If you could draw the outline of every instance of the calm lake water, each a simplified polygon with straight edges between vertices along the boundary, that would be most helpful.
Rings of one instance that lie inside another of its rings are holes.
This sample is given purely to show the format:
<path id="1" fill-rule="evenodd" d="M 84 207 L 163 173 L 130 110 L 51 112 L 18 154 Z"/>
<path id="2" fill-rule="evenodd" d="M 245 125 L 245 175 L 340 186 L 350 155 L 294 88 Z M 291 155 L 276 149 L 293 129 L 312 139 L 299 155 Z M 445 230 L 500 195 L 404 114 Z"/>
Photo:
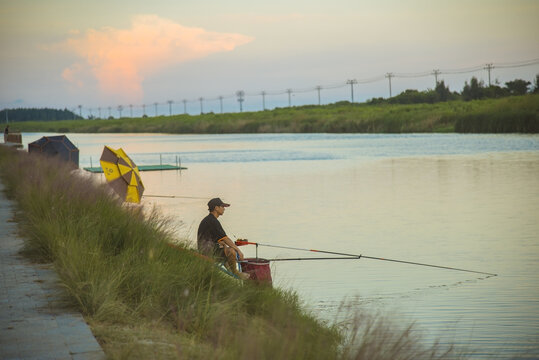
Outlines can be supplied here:
<path id="1" fill-rule="evenodd" d="M 321 318 L 345 320 L 338 308 L 344 299 L 353 307 L 389 315 L 397 325 L 415 323 L 415 330 L 428 344 L 438 338 L 443 343 L 454 343 L 472 352 L 474 358 L 483 359 L 520 357 L 539 358 L 539 136 L 430 134 L 392 135 L 269 134 L 263 135 L 194 135 L 116 134 L 94 135 L 72 134 L 68 136 L 80 149 L 80 166 L 97 166 L 103 146 L 122 147 L 138 165 L 165 163 L 174 164 L 178 155 L 188 171 L 142 172 L 147 195 L 176 195 L 196 198 L 144 198 L 143 204 L 158 206 L 164 214 L 172 216 L 179 227 L 179 236 L 195 241 L 198 222 L 207 214 L 206 199 L 218 196 L 232 205 L 220 219 L 229 236 L 268 244 L 316 249 L 397 259 L 496 273 L 497 277 L 366 259 L 274 262 L 272 266 L 274 285 L 296 290 L 309 309 L 313 309 Z M 264 247 L 259 247 L 259 256 L 268 258 L 313 257 L 314 253 Z M 26 144 L 45 134 L 23 133 Z M 245 256 L 255 256 L 255 247 L 244 246 Z"/>

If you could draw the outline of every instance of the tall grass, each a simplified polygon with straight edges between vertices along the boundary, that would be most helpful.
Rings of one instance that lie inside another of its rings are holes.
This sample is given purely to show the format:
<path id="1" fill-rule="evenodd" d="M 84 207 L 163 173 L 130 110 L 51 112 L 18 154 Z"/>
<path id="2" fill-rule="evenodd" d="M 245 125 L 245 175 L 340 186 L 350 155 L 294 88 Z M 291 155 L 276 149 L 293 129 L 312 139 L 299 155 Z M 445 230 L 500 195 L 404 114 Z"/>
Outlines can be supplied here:
<path id="1" fill-rule="evenodd" d="M 66 300 L 84 314 L 110 359 L 128 359 L 332 359 L 401 358 L 405 353 L 428 354 L 425 358 L 445 357 L 414 342 L 408 347 L 414 351 L 404 352 L 402 346 L 386 347 L 391 329 L 382 338 L 371 336 L 372 331 L 360 332 L 361 318 L 354 323 L 357 328 L 345 332 L 341 326 L 324 323 L 305 311 L 295 293 L 249 283 L 241 283 L 221 273 L 210 263 L 194 255 L 186 244 L 177 241 L 168 220 L 153 210 L 145 211 L 139 207 L 125 206 L 103 185 L 95 184 L 92 179 L 56 160 L 0 147 L 0 175 L 9 195 L 17 201 L 20 211 L 18 215 L 19 223 L 26 239 L 24 253 L 39 261 L 53 263 L 59 276 Z M 168 246 L 174 241 L 175 247 Z"/>
<path id="2" fill-rule="evenodd" d="M 514 96 L 500 99 L 489 99 L 466 102 L 458 101 L 430 104 L 383 104 L 377 105 L 344 103 L 320 106 L 308 106 L 276 109 L 269 111 L 217 114 L 212 113 L 194 116 L 186 115 L 161 116 L 149 118 L 128 118 L 105 120 L 88 120 L 41 122 L 21 122 L 13 125 L 14 131 L 105 133 L 314 133 L 397 133 L 432 132 L 539 132 L 539 95 Z"/>
<path id="3" fill-rule="evenodd" d="M 452 119 L 455 123 L 455 131 L 463 133 L 539 133 L 539 95 L 529 95 L 516 98 L 505 98 L 495 101 L 485 101 L 489 104 L 488 108 L 482 110 L 463 114 L 459 116 L 452 115 Z"/>

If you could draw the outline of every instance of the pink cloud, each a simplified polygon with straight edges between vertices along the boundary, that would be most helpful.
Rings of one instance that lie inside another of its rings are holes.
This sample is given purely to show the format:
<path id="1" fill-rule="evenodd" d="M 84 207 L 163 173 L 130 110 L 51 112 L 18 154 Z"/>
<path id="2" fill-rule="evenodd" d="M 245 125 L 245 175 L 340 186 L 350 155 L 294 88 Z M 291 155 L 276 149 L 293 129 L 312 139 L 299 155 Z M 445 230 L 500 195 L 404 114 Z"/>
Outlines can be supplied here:
<path id="1" fill-rule="evenodd" d="M 80 73 L 82 72 L 82 65 L 78 63 L 76 63 L 63 70 L 62 74 L 62 78 L 67 81 L 79 88 L 82 88 L 84 84 L 80 77 Z"/>
<path id="2" fill-rule="evenodd" d="M 88 67 L 97 80 L 101 91 L 106 95 L 115 95 L 130 101 L 136 101 L 141 100 L 143 95 L 142 82 L 145 77 L 168 66 L 202 58 L 217 52 L 231 51 L 238 46 L 251 42 L 254 38 L 239 34 L 211 32 L 201 28 L 186 27 L 167 19 L 161 18 L 155 15 L 141 15 L 133 18 L 131 28 L 127 29 L 119 29 L 108 27 L 99 30 L 91 29 L 82 34 L 74 33 L 61 45 L 62 49 L 76 54 L 84 60 L 84 66 Z M 79 62 L 65 69 L 62 75 L 64 79 L 80 87 L 83 83 L 82 79 L 84 70 Z"/>

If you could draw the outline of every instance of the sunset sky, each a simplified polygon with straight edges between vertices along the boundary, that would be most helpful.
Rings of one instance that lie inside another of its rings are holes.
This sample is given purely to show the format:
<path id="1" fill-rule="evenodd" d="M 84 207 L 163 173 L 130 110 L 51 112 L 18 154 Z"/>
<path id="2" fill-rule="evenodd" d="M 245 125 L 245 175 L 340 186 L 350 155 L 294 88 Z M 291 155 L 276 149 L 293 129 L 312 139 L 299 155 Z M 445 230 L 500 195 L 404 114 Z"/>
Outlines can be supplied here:
<path id="1" fill-rule="evenodd" d="M 248 1 L 232 0 L 164 1 L 0 0 L 1 78 L 0 108 L 33 107 L 75 108 L 82 105 L 85 116 L 99 108 L 113 107 L 115 117 L 118 105 L 133 105 L 137 115 L 146 104 L 146 113 L 154 115 L 154 103 L 159 103 L 158 114 L 169 114 L 168 100 L 174 101 L 173 113 L 183 113 L 182 99 L 188 100 L 188 113 L 200 112 L 199 98 L 203 97 L 204 111 L 219 111 L 219 96 L 224 96 L 225 111 L 238 111 L 235 91 L 244 90 L 246 94 L 244 105 L 245 110 L 261 110 L 261 91 L 267 92 L 266 103 L 267 108 L 288 105 L 287 89 L 292 89 L 292 105 L 318 103 L 316 86 L 322 86 L 321 103 L 350 99 L 350 86 L 343 85 L 348 79 L 381 80 L 354 85 L 355 101 L 388 96 L 386 73 L 410 75 L 442 70 L 440 77 L 454 91 L 461 91 L 464 81 L 475 76 L 488 83 L 487 71 L 483 70 L 462 74 L 443 74 L 444 70 L 466 69 L 493 63 L 492 80 L 502 83 L 519 77 L 532 82 L 539 70 L 539 64 L 514 68 L 495 67 L 539 58 L 539 0 L 462 0 L 444 1 L 342 0 Z M 393 95 L 409 88 L 423 90 L 434 87 L 434 76 L 398 77 L 391 80 Z"/>

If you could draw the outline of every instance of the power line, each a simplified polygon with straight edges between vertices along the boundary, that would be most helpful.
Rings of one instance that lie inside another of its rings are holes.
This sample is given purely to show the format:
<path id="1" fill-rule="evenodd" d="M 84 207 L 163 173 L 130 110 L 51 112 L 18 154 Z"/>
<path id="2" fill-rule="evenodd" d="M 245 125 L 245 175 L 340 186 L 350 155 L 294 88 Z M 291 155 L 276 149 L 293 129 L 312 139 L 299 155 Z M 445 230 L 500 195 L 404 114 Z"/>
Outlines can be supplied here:
<path id="1" fill-rule="evenodd" d="M 531 59 L 533 60 L 519 61 L 521 62 L 504 63 L 500 63 L 496 64 L 496 68 L 514 68 L 528 66 L 532 65 L 539 64 L 539 59 Z"/>
<path id="2" fill-rule="evenodd" d="M 420 73 L 410 73 L 408 74 L 404 73 L 400 73 L 392 74 L 392 77 L 405 78 L 417 78 L 429 76 L 433 73 L 430 72 L 424 72 Z"/>

